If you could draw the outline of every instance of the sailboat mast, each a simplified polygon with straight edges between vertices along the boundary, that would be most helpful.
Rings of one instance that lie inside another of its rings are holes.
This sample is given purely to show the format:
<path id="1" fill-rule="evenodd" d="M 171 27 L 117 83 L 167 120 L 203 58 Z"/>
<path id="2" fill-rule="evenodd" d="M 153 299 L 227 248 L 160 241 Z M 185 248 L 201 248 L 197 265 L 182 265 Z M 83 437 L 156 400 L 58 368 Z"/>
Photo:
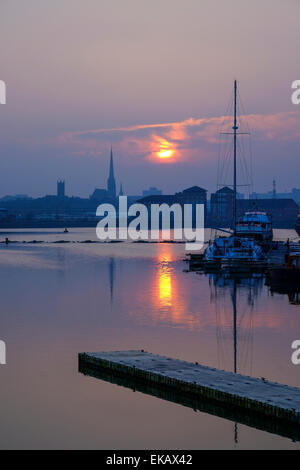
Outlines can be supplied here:
<path id="1" fill-rule="evenodd" d="M 234 140 L 234 158 L 233 167 L 234 171 L 233 180 L 233 192 L 234 190 L 233 197 L 233 227 L 234 235 L 236 232 L 236 225 L 237 203 L 237 174 L 236 176 L 237 170 L 237 131 L 238 128 L 237 123 L 237 82 L 235 79 L 234 84 L 234 123 L 233 128 L 234 134 L 233 132 Z"/>

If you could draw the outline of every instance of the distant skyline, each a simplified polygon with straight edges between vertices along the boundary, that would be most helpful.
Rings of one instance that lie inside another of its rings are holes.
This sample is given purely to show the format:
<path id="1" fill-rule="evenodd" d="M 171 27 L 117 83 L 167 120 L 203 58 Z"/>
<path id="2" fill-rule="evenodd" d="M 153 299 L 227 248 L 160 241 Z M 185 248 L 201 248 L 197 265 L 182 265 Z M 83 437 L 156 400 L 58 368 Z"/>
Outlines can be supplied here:
<path id="1" fill-rule="evenodd" d="M 197 0 L 154 0 L 150 3 L 143 0 L 85 0 L 54 0 L 47 2 L 3 0 L 0 7 L 0 40 L 2 45 L 0 79 L 5 81 L 7 88 L 6 105 L 0 105 L 1 197 L 8 194 L 25 193 L 34 197 L 46 194 L 55 194 L 57 179 L 66 180 L 66 194 L 88 197 L 96 187 L 105 187 L 108 173 L 108 158 L 111 144 L 113 148 L 117 190 L 121 180 L 126 194 L 141 194 L 143 189 L 155 186 L 170 194 L 196 184 L 214 192 L 217 183 L 218 133 L 232 89 L 233 80 L 237 78 L 252 135 L 254 174 L 254 191 L 261 192 L 271 190 L 272 180 L 276 179 L 278 193 L 299 186 L 300 128 L 300 107 L 291 103 L 291 82 L 300 78 L 298 56 L 300 3 L 296 0 L 247 0 L 243 2 L 215 0 L 204 3 Z"/>

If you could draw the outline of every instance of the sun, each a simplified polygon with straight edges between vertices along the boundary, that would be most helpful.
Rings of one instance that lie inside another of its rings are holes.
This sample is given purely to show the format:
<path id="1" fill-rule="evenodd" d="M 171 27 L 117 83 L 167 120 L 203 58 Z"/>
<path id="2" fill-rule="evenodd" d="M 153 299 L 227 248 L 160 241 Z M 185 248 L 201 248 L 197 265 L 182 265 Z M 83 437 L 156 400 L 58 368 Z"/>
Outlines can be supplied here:
<path id="1" fill-rule="evenodd" d="M 164 149 L 160 151 L 157 154 L 159 158 L 168 158 L 172 157 L 172 156 L 174 152 L 172 150 L 168 149 Z"/>
<path id="2" fill-rule="evenodd" d="M 161 138 L 159 138 L 158 141 L 158 145 L 156 149 L 156 156 L 160 159 L 169 159 L 173 157 L 174 155 L 174 146 L 170 142 L 165 139 Z"/>

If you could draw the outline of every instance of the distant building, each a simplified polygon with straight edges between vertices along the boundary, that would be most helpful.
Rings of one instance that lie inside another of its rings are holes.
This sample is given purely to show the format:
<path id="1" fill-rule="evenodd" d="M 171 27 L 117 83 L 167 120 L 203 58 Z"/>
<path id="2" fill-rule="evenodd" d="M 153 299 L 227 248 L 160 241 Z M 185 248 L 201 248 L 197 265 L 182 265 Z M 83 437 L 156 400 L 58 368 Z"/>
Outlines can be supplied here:
<path id="1" fill-rule="evenodd" d="M 14 195 L 7 195 L 1 198 L 1 201 L 13 201 L 21 199 L 32 199 L 26 194 L 18 194 Z"/>
<path id="2" fill-rule="evenodd" d="M 204 189 L 197 186 L 193 186 L 184 190 L 173 195 L 163 195 L 153 194 L 142 198 L 137 201 L 144 204 L 149 207 L 152 204 L 161 204 L 165 203 L 169 205 L 176 203 L 178 203 L 182 205 L 187 204 L 204 204 L 206 210 L 207 198 L 207 190 Z"/>
<path id="3" fill-rule="evenodd" d="M 272 198 L 275 199 L 276 199 L 277 196 L 276 183 L 275 179 L 273 179 L 273 183 Z"/>
<path id="4" fill-rule="evenodd" d="M 0 220 L 2 220 L 7 219 L 8 215 L 8 210 L 5 208 L 0 208 Z"/>
<path id="5" fill-rule="evenodd" d="M 137 202 L 146 205 L 146 207 L 150 207 L 153 204 L 165 204 L 163 203 L 170 205 L 174 204 L 176 202 L 175 195 L 150 195 L 145 197 L 137 199 Z"/>
<path id="6" fill-rule="evenodd" d="M 204 215 L 206 218 L 207 204 L 207 190 L 197 186 L 193 186 L 184 190 L 173 195 L 150 195 L 146 197 L 141 198 L 136 202 L 146 205 L 149 209 L 152 204 L 166 204 L 171 207 L 174 204 L 180 204 L 184 210 L 184 204 L 192 205 L 192 222 L 195 227 L 196 215 L 196 204 L 204 204 Z"/>
<path id="7" fill-rule="evenodd" d="M 300 204 L 300 189 L 298 188 L 293 188 L 292 191 L 288 192 L 279 193 L 273 189 L 273 191 L 271 191 L 264 193 L 260 193 L 254 192 L 250 194 L 250 198 L 253 199 L 277 199 L 275 198 L 284 199 L 294 199 L 297 204 Z"/>
<path id="8" fill-rule="evenodd" d="M 300 209 L 297 203 L 291 198 L 281 198 L 277 192 L 275 199 L 273 192 L 270 192 L 270 197 L 264 198 L 257 198 L 243 199 L 237 198 L 237 216 L 242 215 L 245 211 L 254 210 L 259 210 L 268 212 L 272 219 L 274 226 L 283 227 L 293 226 Z M 225 187 L 211 194 L 210 213 L 210 225 L 227 227 L 231 226 L 233 219 L 233 201 L 234 193 L 232 189 L 228 187 Z"/>
<path id="9" fill-rule="evenodd" d="M 138 203 L 141 198 L 141 195 L 127 195 L 127 203 L 129 207 L 131 204 L 135 204 L 137 201 Z"/>
<path id="10" fill-rule="evenodd" d="M 99 202 L 103 200 L 108 197 L 108 191 L 106 189 L 102 189 L 96 188 L 93 193 L 90 197 L 92 199 L 99 201 Z"/>
<path id="11" fill-rule="evenodd" d="M 203 204 L 204 206 L 205 213 L 206 213 L 207 205 L 207 190 L 204 189 L 198 186 L 193 186 L 191 187 L 186 189 L 181 192 L 175 194 L 175 196 L 176 202 L 180 203 L 183 207 L 184 204 L 190 204 L 194 206 L 197 204 Z"/>
<path id="12" fill-rule="evenodd" d="M 162 191 L 158 189 L 155 187 L 151 187 L 147 190 L 143 190 L 142 196 L 145 197 L 153 195 L 162 195 Z"/>
<path id="13" fill-rule="evenodd" d="M 233 205 L 234 191 L 230 188 L 226 186 L 211 194 L 210 203 L 210 213 L 211 219 L 217 223 L 226 224 L 231 223 L 233 214 Z"/>
<path id="14" fill-rule="evenodd" d="M 293 199 L 289 198 L 280 198 L 277 192 L 277 197 L 268 199 L 259 199 L 237 200 L 237 211 L 239 216 L 246 211 L 251 210 L 262 210 L 268 212 L 272 219 L 273 225 L 279 227 L 293 227 L 295 223 L 297 217 L 300 212 L 300 209 L 298 205 Z"/>
<path id="15" fill-rule="evenodd" d="M 295 200 L 298 205 L 300 205 L 300 189 L 298 188 L 293 188 L 291 194 L 293 199 Z"/>
<path id="16" fill-rule="evenodd" d="M 115 179 L 114 172 L 113 153 L 111 148 L 110 157 L 109 172 L 109 176 L 107 180 L 107 189 L 100 188 L 96 188 L 93 193 L 90 197 L 90 199 L 97 201 L 97 203 L 105 202 L 109 202 L 114 203 L 116 200 L 116 183 Z M 122 186 L 121 185 L 120 192 L 122 190 Z"/>
<path id="17" fill-rule="evenodd" d="M 264 193 L 260 193 L 254 192 L 250 194 L 250 198 L 253 199 L 277 199 L 275 198 L 282 199 L 294 199 L 294 200 L 299 206 L 300 202 L 300 188 L 294 188 L 290 191 L 288 191 L 281 193 L 277 192 L 276 186 L 276 182 L 277 181 L 273 180 L 272 187 L 272 191 L 269 191 Z"/>
<path id="18" fill-rule="evenodd" d="M 113 155 L 112 149 L 111 148 L 110 159 L 109 178 L 108 177 L 107 184 L 107 190 L 110 196 L 114 198 L 116 197 L 116 184 L 114 174 Z"/>
<path id="19" fill-rule="evenodd" d="M 58 180 L 57 183 L 57 197 L 61 198 L 64 197 L 65 197 L 65 181 L 63 180 Z"/>

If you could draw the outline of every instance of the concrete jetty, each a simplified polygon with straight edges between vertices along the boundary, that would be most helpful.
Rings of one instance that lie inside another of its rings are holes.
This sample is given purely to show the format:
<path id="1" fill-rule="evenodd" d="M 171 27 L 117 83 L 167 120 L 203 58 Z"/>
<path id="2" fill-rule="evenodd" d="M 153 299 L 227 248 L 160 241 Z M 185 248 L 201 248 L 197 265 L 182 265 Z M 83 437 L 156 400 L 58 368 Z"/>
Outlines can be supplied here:
<path id="1" fill-rule="evenodd" d="M 253 426 L 264 430 L 266 421 L 270 431 L 299 440 L 300 422 L 300 389 L 262 379 L 254 378 L 193 363 L 149 353 L 142 350 L 124 351 L 85 353 L 79 353 L 79 370 L 89 375 L 110 377 L 109 381 L 125 382 L 125 386 L 140 389 L 149 393 L 147 389 L 152 390 L 151 394 L 158 396 L 158 388 L 170 396 L 172 401 L 181 402 L 185 405 L 201 409 L 208 407 L 208 412 L 240 421 Z M 134 387 L 127 384 L 134 383 Z"/>

